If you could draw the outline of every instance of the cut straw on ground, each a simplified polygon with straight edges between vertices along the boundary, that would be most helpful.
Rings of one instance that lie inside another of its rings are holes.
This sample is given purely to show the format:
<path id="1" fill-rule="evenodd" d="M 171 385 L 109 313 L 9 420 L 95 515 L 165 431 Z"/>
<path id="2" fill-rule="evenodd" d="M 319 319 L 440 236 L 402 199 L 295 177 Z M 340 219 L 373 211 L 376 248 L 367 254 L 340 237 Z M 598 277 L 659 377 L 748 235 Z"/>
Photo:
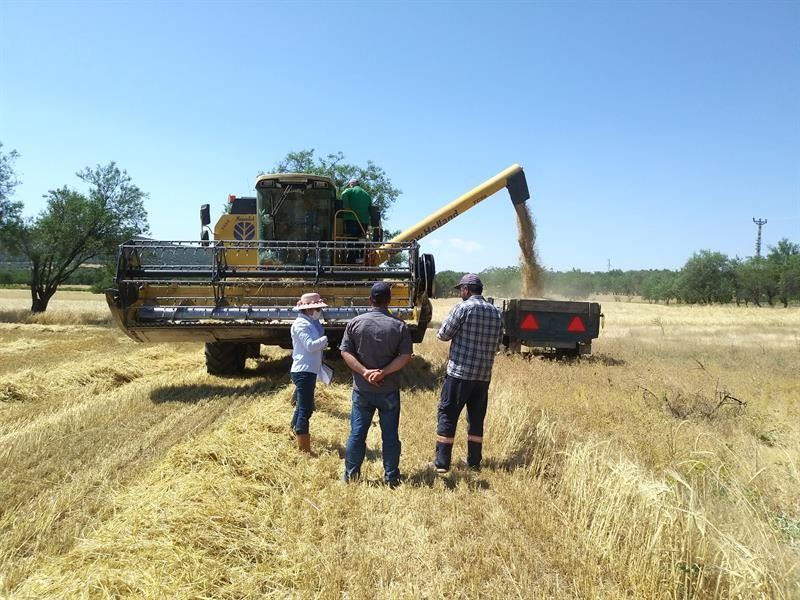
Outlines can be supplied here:
<path id="1" fill-rule="evenodd" d="M 491 385 L 483 471 L 475 473 L 459 463 L 448 476 L 437 476 L 430 467 L 435 437 L 435 414 L 448 345 L 427 338 L 405 372 L 401 424 L 403 485 L 393 490 L 383 485 L 378 424 L 370 430 L 364 482 L 348 486 L 341 482 L 351 394 L 343 364 L 336 362 L 337 384 L 319 387 L 311 430 L 318 459 L 299 456 L 288 434 L 291 390 L 286 351 L 267 348 L 242 378 L 226 379 L 205 375 L 198 346 L 141 346 L 105 328 L 85 326 L 81 354 L 57 352 L 72 333 L 0 330 L 6 342 L 29 340 L 32 349 L 54 358 L 44 377 L 32 364 L 3 373 L 0 404 L 0 470 L 5 483 L 0 520 L 0 590 L 16 598 L 77 597 L 263 598 L 267 597 L 376 598 L 446 597 L 667 598 L 792 598 L 800 595 L 800 535 L 795 533 L 800 513 L 799 350 L 785 340 L 785 331 L 800 331 L 800 311 L 740 311 L 605 304 L 606 328 L 591 356 L 573 363 L 501 355 Z M 706 407 L 721 388 L 746 401 L 746 406 Z M 462 421 L 453 455 L 459 461 L 467 449 Z M 451 304 L 437 300 L 435 319 L 441 320 Z"/>

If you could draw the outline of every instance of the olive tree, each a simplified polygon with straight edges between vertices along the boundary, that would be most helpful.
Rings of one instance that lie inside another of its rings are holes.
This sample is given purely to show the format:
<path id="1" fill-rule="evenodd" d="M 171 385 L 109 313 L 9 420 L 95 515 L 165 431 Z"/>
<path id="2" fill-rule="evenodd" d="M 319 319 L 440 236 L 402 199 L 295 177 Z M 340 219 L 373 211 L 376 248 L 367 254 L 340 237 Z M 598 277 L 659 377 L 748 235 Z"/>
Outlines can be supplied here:
<path id="1" fill-rule="evenodd" d="M 18 222 L 22 208 L 22 203 L 11 199 L 13 195 L 14 189 L 19 183 L 15 173 L 13 163 L 19 156 L 15 149 L 5 154 L 2 150 L 3 145 L 0 141 L 0 231 L 11 225 Z"/>
<path id="2" fill-rule="evenodd" d="M 37 217 L 19 222 L 14 227 L 13 235 L 5 236 L 7 246 L 14 252 L 26 258 L 30 263 L 31 312 L 44 312 L 59 286 L 84 263 L 95 260 L 102 262 L 115 254 L 117 246 L 125 240 L 148 231 L 147 217 L 143 204 L 146 194 L 132 182 L 130 176 L 112 163 L 85 169 L 75 175 L 89 187 L 85 194 L 65 186 L 45 193 L 46 207 Z"/>
<path id="3" fill-rule="evenodd" d="M 686 263 L 683 268 L 677 285 L 679 294 L 683 302 L 708 304 L 715 303 L 727 303 L 733 300 L 735 285 L 733 266 L 729 258 L 724 254 L 707 250 L 701 250 L 693 255 Z"/>
<path id="4" fill-rule="evenodd" d="M 767 265 L 775 286 L 775 295 L 777 295 L 784 307 L 788 307 L 789 301 L 798 297 L 800 285 L 798 266 L 800 262 L 800 245 L 790 241 L 786 238 L 782 238 L 775 247 L 770 246 L 766 261 Z"/>

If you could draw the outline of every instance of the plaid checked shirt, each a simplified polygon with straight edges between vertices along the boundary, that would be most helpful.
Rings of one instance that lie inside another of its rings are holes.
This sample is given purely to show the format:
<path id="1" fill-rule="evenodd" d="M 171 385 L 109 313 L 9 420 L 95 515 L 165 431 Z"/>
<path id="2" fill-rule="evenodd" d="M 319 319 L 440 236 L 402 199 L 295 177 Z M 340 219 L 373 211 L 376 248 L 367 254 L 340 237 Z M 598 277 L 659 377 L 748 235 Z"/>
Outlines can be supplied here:
<path id="1" fill-rule="evenodd" d="M 480 295 L 473 295 L 466 300 L 456 305 L 451 311 L 437 332 L 438 339 L 445 341 L 452 340 L 447 367 L 447 375 L 461 379 L 484 381 L 490 381 L 493 362 L 501 340 L 502 330 L 500 310 L 488 302 Z"/>

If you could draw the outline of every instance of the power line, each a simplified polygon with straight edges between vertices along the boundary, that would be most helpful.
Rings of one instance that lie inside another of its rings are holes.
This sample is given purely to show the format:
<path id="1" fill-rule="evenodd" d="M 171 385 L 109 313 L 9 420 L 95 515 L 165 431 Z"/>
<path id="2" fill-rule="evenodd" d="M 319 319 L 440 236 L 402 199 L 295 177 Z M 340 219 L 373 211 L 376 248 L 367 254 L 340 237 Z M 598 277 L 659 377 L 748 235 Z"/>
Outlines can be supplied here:
<path id="1" fill-rule="evenodd" d="M 756 257 L 759 258 L 761 257 L 761 249 L 762 229 L 763 225 L 767 224 L 767 219 L 759 219 L 753 218 L 753 222 L 757 225 L 758 229 L 756 244 Z"/>

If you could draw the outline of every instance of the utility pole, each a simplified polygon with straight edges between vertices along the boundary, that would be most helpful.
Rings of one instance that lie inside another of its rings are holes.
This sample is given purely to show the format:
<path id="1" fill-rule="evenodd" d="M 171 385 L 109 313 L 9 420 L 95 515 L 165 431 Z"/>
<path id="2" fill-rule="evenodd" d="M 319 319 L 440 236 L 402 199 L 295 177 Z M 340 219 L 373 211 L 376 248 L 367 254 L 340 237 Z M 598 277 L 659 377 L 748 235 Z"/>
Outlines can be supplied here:
<path id="1" fill-rule="evenodd" d="M 611 263 L 610 259 L 611 258 L 607 259 L 607 271 L 610 271 L 611 269 Z"/>
<path id="2" fill-rule="evenodd" d="M 761 257 L 761 248 L 762 226 L 768 223 L 766 219 L 759 219 L 753 218 L 753 222 L 757 225 L 758 229 L 756 244 L 756 257 L 759 258 Z"/>

